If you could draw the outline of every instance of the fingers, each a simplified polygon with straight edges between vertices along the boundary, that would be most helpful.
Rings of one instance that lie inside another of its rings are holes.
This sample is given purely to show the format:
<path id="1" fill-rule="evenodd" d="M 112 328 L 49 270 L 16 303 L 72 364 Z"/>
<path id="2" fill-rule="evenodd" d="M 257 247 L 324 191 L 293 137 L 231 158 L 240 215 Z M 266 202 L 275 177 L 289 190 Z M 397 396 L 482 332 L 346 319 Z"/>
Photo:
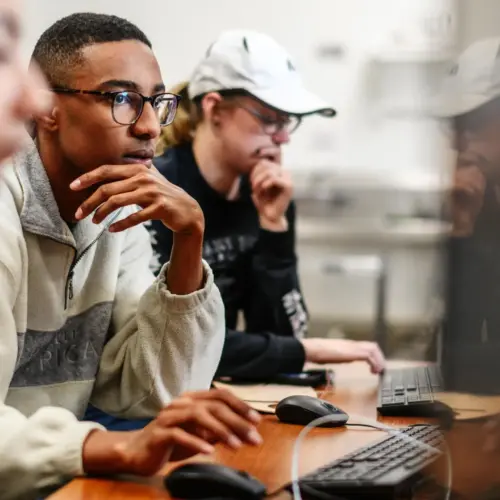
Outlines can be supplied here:
<path id="1" fill-rule="evenodd" d="M 194 400 L 197 399 L 210 399 L 223 401 L 227 405 L 234 411 L 243 417 L 256 424 L 260 423 L 261 419 L 260 415 L 246 403 L 229 391 L 224 389 L 213 389 L 213 390 L 190 393 L 186 395 Z"/>
<path id="2" fill-rule="evenodd" d="M 203 434 L 198 431 L 197 435 L 210 436 L 211 440 L 221 441 L 233 448 L 239 448 L 243 442 L 255 445 L 261 444 L 262 440 L 253 424 L 233 410 L 223 402 L 215 399 L 193 399 L 184 397 L 173 403 L 162 412 L 158 419 L 159 423 L 165 427 L 180 426 L 187 426 L 203 430 Z"/>
<path id="3" fill-rule="evenodd" d="M 255 427 L 261 420 L 260 415 L 252 409 L 243 401 L 229 391 L 221 389 L 217 389 L 198 393 L 191 393 L 186 395 L 192 399 L 194 406 L 203 401 L 208 403 L 208 407 L 213 416 L 225 426 L 237 437 L 242 441 L 256 445 L 260 444 L 262 440 Z"/>
<path id="4" fill-rule="evenodd" d="M 252 191 L 255 192 L 259 192 L 264 181 L 277 178 L 277 177 L 276 173 L 270 170 L 265 170 L 260 172 L 254 176 L 253 175 L 251 181 L 252 187 Z"/>
<path id="5" fill-rule="evenodd" d="M 80 191 L 88 188 L 96 184 L 104 183 L 131 178 L 132 177 L 142 172 L 148 172 L 149 170 L 147 166 L 139 164 L 131 164 L 129 165 L 105 165 L 84 174 L 71 183 L 70 188 L 75 191 Z"/>
<path id="6" fill-rule="evenodd" d="M 260 445 L 262 442 L 262 438 L 253 425 L 248 421 L 233 411 L 227 406 L 219 402 L 214 401 L 210 406 L 210 411 L 215 418 L 226 426 L 241 442 L 245 442 L 254 445 Z M 232 442 L 227 443 L 232 446 Z M 236 447 L 240 446 L 239 442 Z"/>
<path id="7" fill-rule="evenodd" d="M 286 187 L 286 183 L 285 179 L 281 177 L 276 173 L 272 172 L 268 172 L 259 179 L 252 187 L 253 192 L 258 195 L 264 193 L 272 188 L 278 188 L 282 190 Z"/>
<path id="8" fill-rule="evenodd" d="M 383 354 L 379 347 L 376 343 L 367 342 L 365 347 L 366 351 L 366 361 L 369 363 L 372 373 L 377 374 L 382 372 L 385 368 L 385 359 Z"/>
<path id="9" fill-rule="evenodd" d="M 93 218 L 93 221 L 96 225 L 100 223 L 109 215 L 120 208 L 132 205 L 137 205 L 141 206 L 145 204 L 145 198 L 147 197 L 147 193 L 143 193 L 135 190 L 130 192 L 111 196 L 106 202 L 102 204 L 96 212 Z M 119 227 L 123 228 L 127 227 L 131 227 L 133 220 L 138 221 L 139 217 L 136 212 L 126 219 L 119 221 L 121 223 Z M 155 205 L 147 207 L 149 213 L 156 210 Z M 144 215 L 144 210 L 137 213 Z M 132 217 L 131 221 L 124 222 Z"/>
<path id="10" fill-rule="evenodd" d="M 206 404 L 191 405 L 182 408 L 165 410 L 158 420 L 161 425 L 167 427 L 181 426 L 189 424 L 195 428 L 200 426 L 204 432 L 199 432 L 197 436 L 209 434 L 214 442 L 220 441 L 225 443 L 235 449 L 241 447 L 242 441 L 222 419 L 216 418 L 212 412 Z"/>
<path id="11" fill-rule="evenodd" d="M 352 360 L 364 361 L 368 363 L 370 367 L 372 373 L 376 374 L 380 373 L 384 370 L 385 366 L 385 359 L 379 347 L 376 343 L 370 342 L 358 342 L 352 341 L 356 344 L 353 346 L 355 355 L 354 355 Z"/>
<path id="12" fill-rule="evenodd" d="M 279 164 L 272 162 L 268 160 L 261 160 L 253 169 L 250 174 L 250 180 L 253 187 L 257 180 L 264 175 L 274 172 L 278 172 L 281 171 L 281 167 Z"/>
<path id="13" fill-rule="evenodd" d="M 191 408 L 193 411 L 193 417 L 199 426 L 220 437 L 223 441 L 232 446 L 238 442 L 234 439 L 231 439 L 231 435 L 241 441 L 253 444 L 260 444 L 262 440 L 255 427 L 261 420 L 260 415 L 252 409 L 244 402 L 229 391 L 218 389 L 213 390 L 188 393 L 174 401 L 165 411 L 167 412 L 169 408 Z M 200 416 L 201 408 L 205 408 L 211 415 L 222 427 L 217 428 L 212 419 L 209 420 L 211 426 L 207 427 L 204 414 Z"/>
<path id="14" fill-rule="evenodd" d="M 290 197 L 292 193 L 292 182 L 289 174 L 281 171 L 267 171 L 260 174 L 254 179 L 256 179 L 252 184 L 252 193 L 258 196 L 272 193 L 271 190 L 275 189 L 274 195 L 281 193 L 287 193 Z"/>
<path id="15" fill-rule="evenodd" d="M 144 209 L 134 213 L 123 219 L 113 224 L 109 227 L 108 231 L 115 233 L 120 232 L 140 224 L 149 220 L 154 220 L 154 215 L 157 211 L 156 207 L 152 205 Z"/>
<path id="16" fill-rule="evenodd" d="M 199 437 L 189 433 L 180 428 L 167 428 L 159 426 L 156 426 L 152 432 L 150 443 L 149 447 L 160 448 L 164 448 L 166 452 L 171 445 L 179 446 L 190 451 L 194 454 L 202 453 L 203 454 L 210 454 L 214 452 L 214 447 Z"/>
<path id="17" fill-rule="evenodd" d="M 364 361 L 368 363 L 371 369 L 372 373 L 381 373 L 385 368 L 385 359 L 383 354 L 378 345 L 373 342 L 366 342 L 349 340 L 333 339 L 322 339 L 311 338 L 302 340 L 306 353 L 306 360 L 319 363 L 338 363 L 357 361 Z"/>
<path id="18" fill-rule="evenodd" d="M 106 184 L 99 187 L 85 202 L 80 205 L 75 214 L 76 220 L 81 220 L 85 218 L 100 206 L 112 197 L 124 193 L 128 193 L 134 191 L 137 186 L 137 182 L 134 182 L 134 179 L 128 179 L 120 181 Z M 99 219 L 94 217 L 94 223 L 98 223 L 105 218 L 103 217 Z"/>
<path id="19" fill-rule="evenodd" d="M 267 184 L 271 186 L 275 184 L 282 183 L 284 178 L 283 175 L 284 173 L 280 166 L 271 162 L 263 161 L 258 164 L 253 170 L 251 174 L 250 179 L 253 191 L 259 193 L 263 188 L 263 183 L 267 181 Z M 274 179 L 274 183 L 269 181 L 273 181 Z"/>

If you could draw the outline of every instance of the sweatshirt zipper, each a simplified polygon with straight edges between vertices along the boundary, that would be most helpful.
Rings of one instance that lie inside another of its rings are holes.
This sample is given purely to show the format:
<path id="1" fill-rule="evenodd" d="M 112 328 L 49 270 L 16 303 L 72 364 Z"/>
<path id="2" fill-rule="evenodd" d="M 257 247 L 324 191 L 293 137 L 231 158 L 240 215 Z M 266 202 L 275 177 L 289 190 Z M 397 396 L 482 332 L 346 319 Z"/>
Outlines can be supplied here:
<path id="1" fill-rule="evenodd" d="M 74 294 L 73 284 L 74 272 L 75 268 L 84 256 L 90 249 L 101 237 L 108 228 L 117 218 L 122 211 L 122 209 L 118 209 L 114 215 L 108 222 L 106 226 L 88 246 L 78 255 L 76 255 L 71 265 L 69 270 L 68 275 L 66 282 L 65 293 L 65 303 L 64 308 L 67 309 L 69 301 L 73 300 Z"/>
<path id="2" fill-rule="evenodd" d="M 73 300 L 74 295 L 73 282 L 75 268 L 81 260 L 94 244 L 96 244 L 107 228 L 105 228 L 99 234 L 80 254 L 75 257 L 70 267 L 68 275 L 66 282 L 65 293 L 65 304 L 64 308 L 67 309 L 69 301 Z"/>

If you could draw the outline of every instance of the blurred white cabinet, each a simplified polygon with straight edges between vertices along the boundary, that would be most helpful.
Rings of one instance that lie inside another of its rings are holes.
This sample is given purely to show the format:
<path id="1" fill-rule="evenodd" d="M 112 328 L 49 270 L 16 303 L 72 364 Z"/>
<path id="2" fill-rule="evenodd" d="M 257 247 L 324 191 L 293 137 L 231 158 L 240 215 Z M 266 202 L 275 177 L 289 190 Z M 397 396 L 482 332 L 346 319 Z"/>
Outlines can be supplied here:
<path id="1" fill-rule="evenodd" d="M 301 284 L 312 319 L 335 325 L 352 325 L 369 327 L 375 323 L 378 288 L 376 266 L 368 264 L 363 271 L 360 265 L 339 269 L 334 268 L 340 263 L 348 261 L 348 256 L 384 256 L 387 281 L 385 293 L 385 318 L 391 327 L 418 327 L 431 324 L 441 314 L 443 256 L 443 235 L 440 229 L 424 222 L 418 231 L 414 228 L 400 228 L 399 232 L 378 233 L 368 231 L 350 231 L 344 227 L 336 227 L 332 224 L 316 236 L 311 232 L 300 234 L 300 228 L 304 229 L 307 223 L 303 221 L 299 224 L 298 251 Z"/>

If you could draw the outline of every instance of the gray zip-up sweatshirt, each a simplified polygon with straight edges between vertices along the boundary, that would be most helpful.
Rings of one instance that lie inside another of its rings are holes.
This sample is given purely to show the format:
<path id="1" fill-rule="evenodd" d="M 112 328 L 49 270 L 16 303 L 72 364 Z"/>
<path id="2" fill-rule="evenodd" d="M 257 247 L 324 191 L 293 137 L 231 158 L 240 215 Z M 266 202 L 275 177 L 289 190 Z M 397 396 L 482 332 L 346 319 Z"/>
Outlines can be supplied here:
<path id="1" fill-rule="evenodd" d="M 174 296 L 167 290 L 164 267 L 156 281 L 149 268 L 152 252 L 147 231 L 141 226 L 116 234 L 107 232 L 111 219 L 100 225 L 93 224 L 90 217 L 78 223 L 71 231 L 60 215 L 44 168 L 34 145 L 30 147 L 3 170 L 0 180 L 0 498 L 19 496 L 36 488 L 46 487 L 83 473 L 81 455 L 83 442 L 92 429 L 101 428 L 98 424 L 79 421 L 89 403 L 113 415 L 127 417 L 152 417 L 173 398 L 186 390 L 208 389 L 220 359 L 225 333 L 223 304 L 209 267 L 204 262 L 205 282 L 203 289 L 186 296 Z M 121 219 L 131 213 L 132 208 L 126 208 L 112 218 Z"/>

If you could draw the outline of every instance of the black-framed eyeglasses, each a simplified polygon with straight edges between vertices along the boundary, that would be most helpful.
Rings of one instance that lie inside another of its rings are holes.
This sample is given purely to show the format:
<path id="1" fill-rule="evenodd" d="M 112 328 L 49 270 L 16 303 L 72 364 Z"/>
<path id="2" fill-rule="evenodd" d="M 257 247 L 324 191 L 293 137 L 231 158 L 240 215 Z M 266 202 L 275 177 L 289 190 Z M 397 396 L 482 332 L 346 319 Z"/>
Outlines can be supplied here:
<path id="1" fill-rule="evenodd" d="M 56 93 L 94 95 L 104 97 L 111 100 L 112 116 L 115 122 L 121 125 L 133 125 L 139 120 L 143 112 L 145 103 L 150 102 L 157 115 L 161 127 L 171 124 L 175 117 L 179 101 L 181 100 L 181 96 L 169 93 L 163 93 L 148 97 L 136 91 L 109 91 L 83 90 L 60 87 L 56 87 L 51 90 Z"/>
<path id="2" fill-rule="evenodd" d="M 261 124 L 264 132 L 269 135 L 274 135 L 282 131 L 286 131 L 289 134 L 295 132 L 301 123 L 302 117 L 298 115 L 287 114 L 283 114 L 277 119 L 271 118 L 262 114 L 256 110 L 239 103 L 236 106 L 246 111 L 257 119 Z"/>

